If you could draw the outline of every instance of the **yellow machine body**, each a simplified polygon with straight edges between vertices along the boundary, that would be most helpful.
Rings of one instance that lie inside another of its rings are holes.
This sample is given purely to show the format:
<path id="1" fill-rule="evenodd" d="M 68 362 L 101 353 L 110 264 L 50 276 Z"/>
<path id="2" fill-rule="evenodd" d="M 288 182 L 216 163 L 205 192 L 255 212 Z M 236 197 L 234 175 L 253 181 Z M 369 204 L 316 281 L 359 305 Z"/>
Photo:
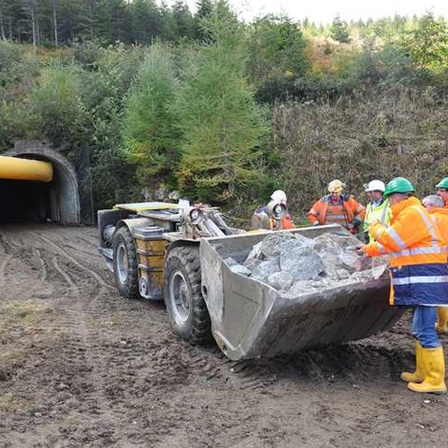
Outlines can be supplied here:
<path id="1" fill-rule="evenodd" d="M 164 269 L 164 261 L 166 250 L 169 242 L 162 238 L 153 239 L 154 237 L 144 232 L 139 232 L 134 235 L 135 237 L 136 248 L 138 257 L 138 266 L 140 278 L 140 295 L 153 299 L 163 299 Z"/>

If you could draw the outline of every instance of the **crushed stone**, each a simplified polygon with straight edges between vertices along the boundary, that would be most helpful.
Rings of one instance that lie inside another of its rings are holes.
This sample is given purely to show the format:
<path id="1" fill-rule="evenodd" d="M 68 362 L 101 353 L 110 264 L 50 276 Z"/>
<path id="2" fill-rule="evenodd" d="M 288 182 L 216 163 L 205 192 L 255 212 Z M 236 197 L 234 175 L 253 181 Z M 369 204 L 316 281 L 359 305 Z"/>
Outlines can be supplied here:
<path id="1" fill-rule="evenodd" d="M 276 232 L 268 235 L 261 241 L 253 247 L 243 264 L 235 264 L 233 258 L 230 263 L 232 271 L 254 278 L 267 284 L 279 291 L 286 297 L 298 296 L 324 290 L 378 279 L 387 274 L 388 258 L 384 257 L 373 259 L 364 255 L 358 255 L 354 247 L 361 243 L 354 235 L 344 235 L 333 233 L 325 233 L 315 238 L 308 238 L 302 235 L 289 232 Z"/>

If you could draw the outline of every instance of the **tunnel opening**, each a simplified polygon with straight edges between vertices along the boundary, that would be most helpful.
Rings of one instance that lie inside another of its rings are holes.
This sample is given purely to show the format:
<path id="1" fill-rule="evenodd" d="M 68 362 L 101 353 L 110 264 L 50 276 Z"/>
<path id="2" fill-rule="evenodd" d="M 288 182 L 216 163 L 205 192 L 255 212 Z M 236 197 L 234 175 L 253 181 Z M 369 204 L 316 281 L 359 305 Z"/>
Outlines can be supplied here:
<path id="1" fill-rule="evenodd" d="M 67 159 L 55 150 L 48 147 L 39 142 L 17 142 L 13 150 L 5 152 L 4 156 L 51 162 L 53 169 L 53 179 L 49 182 L 38 182 L 27 180 L 20 180 L 0 179 L 0 196 L 3 201 L 0 216 L 0 223 L 52 222 L 64 225 L 80 224 L 80 204 L 76 171 Z"/>
<path id="2" fill-rule="evenodd" d="M 50 185 L 39 182 L 12 180 L 2 179 L 0 182 L 0 196 L 2 199 L 2 205 L 0 217 L 0 223 L 48 222 L 52 220 L 52 214 L 50 196 Z"/>

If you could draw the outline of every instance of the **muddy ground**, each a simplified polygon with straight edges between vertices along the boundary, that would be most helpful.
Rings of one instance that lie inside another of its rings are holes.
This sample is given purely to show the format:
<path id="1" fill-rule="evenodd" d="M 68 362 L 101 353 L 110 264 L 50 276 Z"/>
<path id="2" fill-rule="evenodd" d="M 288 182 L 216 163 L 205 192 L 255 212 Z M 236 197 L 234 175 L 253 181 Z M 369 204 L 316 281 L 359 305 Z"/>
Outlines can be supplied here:
<path id="1" fill-rule="evenodd" d="M 391 331 L 359 342 L 262 361 L 230 362 L 214 346 L 196 347 L 182 342 L 172 333 L 163 304 L 119 298 L 111 275 L 96 250 L 97 238 L 95 228 L 46 226 L 0 226 L 0 447 L 336 447 L 395 447 L 448 446 L 448 397 L 409 393 L 399 378 L 400 371 L 413 365 L 412 342 L 409 331 L 409 314 Z"/>

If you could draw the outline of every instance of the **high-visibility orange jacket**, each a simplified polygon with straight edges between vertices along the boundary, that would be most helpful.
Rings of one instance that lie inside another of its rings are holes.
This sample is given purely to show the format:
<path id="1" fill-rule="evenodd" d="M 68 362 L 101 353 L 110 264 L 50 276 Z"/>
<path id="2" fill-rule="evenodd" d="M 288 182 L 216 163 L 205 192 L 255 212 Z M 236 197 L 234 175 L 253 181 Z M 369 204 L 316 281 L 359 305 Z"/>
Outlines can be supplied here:
<path id="1" fill-rule="evenodd" d="M 435 305 L 448 304 L 448 271 L 443 238 L 433 218 L 414 196 L 391 206 L 392 214 L 391 226 L 388 227 L 378 222 L 371 225 L 369 230 L 377 241 L 367 244 L 364 248 L 365 253 L 371 256 L 390 254 L 391 285 L 390 305 Z"/>
<path id="2" fill-rule="evenodd" d="M 431 214 L 435 220 L 444 241 L 446 253 L 448 256 L 448 208 L 438 207 L 440 208 L 435 208 L 430 211 Z"/>
<path id="3" fill-rule="evenodd" d="M 361 223 L 365 213 L 365 207 L 356 201 L 353 195 L 348 196 L 344 195 L 340 198 L 339 202 L 333 202 L 331 195 L 326 195 L 319 200 L 312 206 L 311 210 L 307 213 L 307 217 L 312 224 L 318 223 L 322 225 L 336 223 L 348 229 L 349 224 L 353 224 L 356 228 Z"/>
<path id="4" fill-rule="evenodd" d="M 288 229 L 292 229 L 295 227 L 291 216 L 289 213 L 281 220 L 281 229 L 284 230 Z M 273 226 L 274 224 L 272 223 L 271 225 Z M 272 218 L 271 221 L 273 221 Z"/>

